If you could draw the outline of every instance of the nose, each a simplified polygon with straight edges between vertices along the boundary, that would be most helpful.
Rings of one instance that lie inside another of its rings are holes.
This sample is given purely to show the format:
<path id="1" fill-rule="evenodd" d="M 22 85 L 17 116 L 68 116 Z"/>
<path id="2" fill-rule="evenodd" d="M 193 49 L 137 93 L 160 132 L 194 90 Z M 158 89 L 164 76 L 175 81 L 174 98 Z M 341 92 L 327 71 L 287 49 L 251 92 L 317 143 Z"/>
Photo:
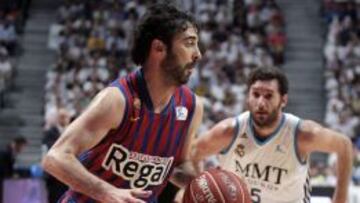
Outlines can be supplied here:
<path id="1" fill-rule="evenodd" d="M 264 108 L 266 104 L 265 99 L 266 98 L 260 97 L 259 96 L 258 103 L 257 101 L 259 108 Z"/>
<path id="2" fill-rule="evenodd" d="M 201 51 L 200 50 L 198 46 L 197 46 L 195 51 L 193 55 L 193 61 L 197 61 L 201 59 L 202 57 Z"/>

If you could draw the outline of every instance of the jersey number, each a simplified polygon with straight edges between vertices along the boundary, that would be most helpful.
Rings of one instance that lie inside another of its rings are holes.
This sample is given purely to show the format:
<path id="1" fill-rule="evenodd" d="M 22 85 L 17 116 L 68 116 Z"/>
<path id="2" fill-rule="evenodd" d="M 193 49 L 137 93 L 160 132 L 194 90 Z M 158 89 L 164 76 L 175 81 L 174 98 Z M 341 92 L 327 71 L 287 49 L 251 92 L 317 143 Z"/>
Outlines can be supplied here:
<path id="1" fill-rule="evenodd" d="M 261 201 L 261 195 L 260 197 L 261 190 L 256 188 L 252 188 L 250 194 L 251 192 L 252 202 L 255 203 L 260 203 Z"/>

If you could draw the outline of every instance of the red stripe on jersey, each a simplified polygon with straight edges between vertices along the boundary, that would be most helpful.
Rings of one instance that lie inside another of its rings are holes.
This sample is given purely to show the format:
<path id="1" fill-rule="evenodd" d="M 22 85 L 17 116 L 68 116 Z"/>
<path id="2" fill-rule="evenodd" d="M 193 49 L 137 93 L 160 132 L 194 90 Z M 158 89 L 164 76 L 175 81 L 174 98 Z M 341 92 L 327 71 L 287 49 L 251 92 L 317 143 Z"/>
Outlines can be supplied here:
<path id="1" fill-rule="evenodd" d="M 141 123 L 133 130 L 135 130 L 137 131 L 133 134 L 132 135 L 134 139 L 132 139 L 132 141 L 130 145 L 128 145 L 132 151 L 139 151 L 141 147 L 142 143 L 143 142 L 139 142 L 139 140 L 144 140 L 145 133 L 151 123 L 150 122 L 150 118 L 151 117 L 147 116 L 147 111 L 144 107 L 144 111 L 140 114 L 140 120 L 137 122 Z M 142 122 L 138 122 L 140 121 Z"/>
<path id="2" fill-rule="evenodd" d="M 150 154 L 152 154 L 155 148 L 157 148 L 160 146 L 155 146 L 156 139 L 158 131 L 160 130 L 161 124 L 165 116 L 157 116 L 154 118 L 153 125 L 152 125 L 150 130 L 151 132 L 149 133 L 154 133 L 155 137 L 154 135 L 153 139 L 149 140 L 145 153 Z"/>

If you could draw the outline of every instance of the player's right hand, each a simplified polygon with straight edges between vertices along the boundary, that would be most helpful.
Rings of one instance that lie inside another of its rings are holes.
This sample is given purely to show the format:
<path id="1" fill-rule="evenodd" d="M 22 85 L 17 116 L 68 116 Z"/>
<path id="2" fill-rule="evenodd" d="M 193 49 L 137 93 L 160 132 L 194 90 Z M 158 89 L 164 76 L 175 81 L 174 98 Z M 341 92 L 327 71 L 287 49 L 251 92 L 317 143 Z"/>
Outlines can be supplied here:
<path id="1" fill-rule="evenodd" d="M 108 191 L 108 194 L 105 202 L 110 203 L 145 203 L 147 202 L 141 199 L 149 198 L 152 193 L 152 191 L 146 190 L 145 191 L 140 189 L 117 189 L 113 191 Z"/>

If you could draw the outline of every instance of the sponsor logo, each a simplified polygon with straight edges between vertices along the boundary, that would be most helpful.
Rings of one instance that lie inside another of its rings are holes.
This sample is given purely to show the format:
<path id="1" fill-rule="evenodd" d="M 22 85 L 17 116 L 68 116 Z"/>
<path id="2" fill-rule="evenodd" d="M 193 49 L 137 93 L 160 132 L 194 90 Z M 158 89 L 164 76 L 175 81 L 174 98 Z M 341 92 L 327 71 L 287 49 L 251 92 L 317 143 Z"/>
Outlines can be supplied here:
<path id="1" fill-rule="evenodd" d="M 279 145 L 276 146 L 276 150 L 275 151 L 280 153 L 285 154 L 285 151 L 284 146 L 279 144 Z"/>
<path id="2" fill-rule="evenodd" d="M 116 144 L 112 144 L 107 153 L 105 158 L 102 163 L 102 167 L 107 170 L 111 170 L 115 174 L 130 182 L 130 188 L 146 188 L 147 186 L 158 185 L 162 184 L 168 175 L 170 169 L 172 165 L 174 158 L 172 157 L 165 157 L 153 156 L 136 152 L 130 151 L 126 148 L 121 145 Z"/>
<path id="3" fill-rule="evenodd" d="M 284 175 L 288 174 L 288 170 L 283 168 L 278 167 L 269 165 L 264 166 L 257 163 L 249 163 L 244 166 L 239 161 L 235 160 L 236 168 L 235 172 L 242 174 L 243 177 L 247 177 L 255 179 L 257 179 L 277 185 L 281 184 L 282 181 L 285 176 Z"/>

